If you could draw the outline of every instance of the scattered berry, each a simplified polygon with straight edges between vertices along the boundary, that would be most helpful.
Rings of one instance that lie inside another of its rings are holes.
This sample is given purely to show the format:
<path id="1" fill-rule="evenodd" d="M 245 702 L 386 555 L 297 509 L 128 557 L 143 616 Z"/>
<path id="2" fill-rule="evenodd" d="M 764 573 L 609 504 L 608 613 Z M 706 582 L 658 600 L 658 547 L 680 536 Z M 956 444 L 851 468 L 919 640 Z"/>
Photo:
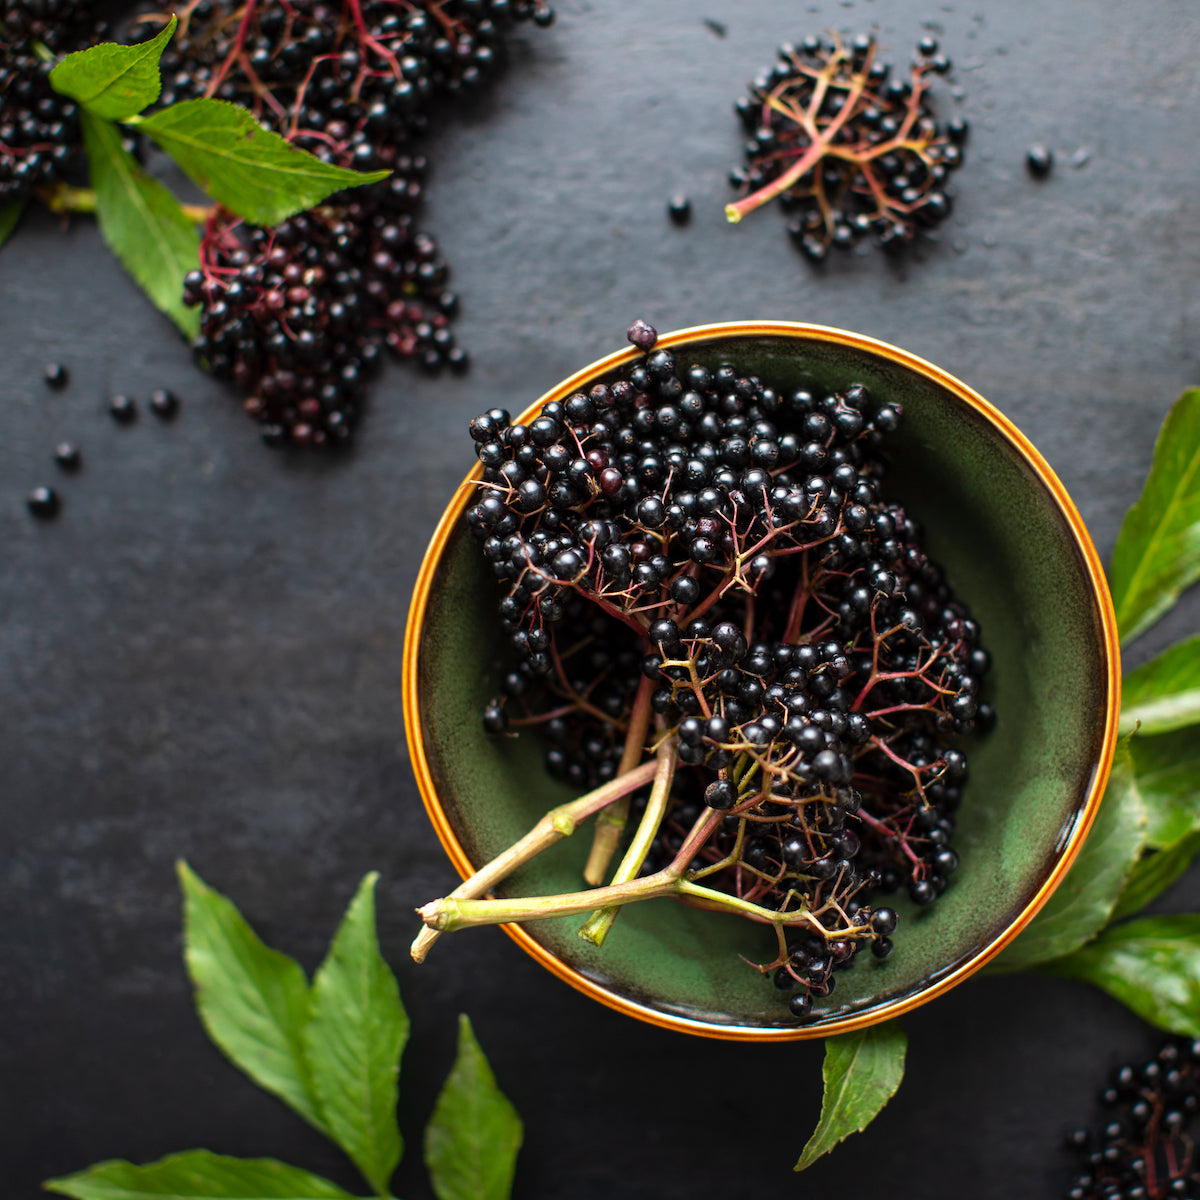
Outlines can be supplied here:
<path id="1" fill-rule="evenodd" d="M 58 363 L 49 363 L 44 367 L 43 376 L 44 380 L 49 387 L 55 390 L 60 390 L 66 386 L 69 381 L 69 373 L 66 367 Z"/>
<path id="2" fill-rule="evenodd" d="M 56 447 L 54 455 L 55 461 L 63 470 L 71 472 L 78 470 L 82 461 L 80 450 L 73 442 L 62 442 Z"/>
<path id="3" fill-rule="evenodd" d="M 678 226 L 684 226 L 690 222 L 692 211 L 690 199 L 682 193 L 672 196 L 668 204 L 668 214 L 672 223 Z"/>
<path id="4" fill-rule="evenodd" d="M 1042 179 L 1047 177 L 1052 171 L 1054 160 L 1053 152 L 1043 144 L 1037 143 L 1029 147 L 1026 156 L 1026 162 L 1029 173 L 1035 178 Z"/>
<path id="5" fill-rule="evenodd" d="M 173 392 L 167 389 L 156 389 L 150 394 L 150 408 L 158 418 L 165 420 L 171 420 L 177 415 L 179 408 L 179 400 Z"/>
<path id="6" fill-rule="evenodd" d="M 108 408 L 110 414 L 114 420 L 121 424 L 129 424 L 137 418 L 137 406 L 133 399 L 124 395 L 117 395 L 110 398 Z"/>
<path id="7" fill-rule="evenodd" d="M 41 518 L 51 518 L 57 515 L 60 509 L 60 499 L 56 491 L 52 488 L 44 486 L 39 486 L 31 490 L 26 499 L 27 508 L 35 516 Z"/>
<path id="8" fill-rule="evenodd" d="M 627 331 L 627 339 L 631 344 L 644 351 L 650 351 L 657 342 L 657 331 L 644 320 L 638 319 L 631 324 Z"/>

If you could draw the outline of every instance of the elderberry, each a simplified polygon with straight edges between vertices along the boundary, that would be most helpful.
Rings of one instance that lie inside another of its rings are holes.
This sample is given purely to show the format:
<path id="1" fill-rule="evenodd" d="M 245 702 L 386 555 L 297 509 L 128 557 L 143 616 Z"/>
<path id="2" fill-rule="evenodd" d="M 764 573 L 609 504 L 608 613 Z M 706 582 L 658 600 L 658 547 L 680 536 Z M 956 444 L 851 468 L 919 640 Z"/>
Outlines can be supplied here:
<path id="1" fill-rule="evenodd" d="M 81 136 L 76 104 L 50 87 L 49 72 L 61 56 L 106 39 L 108 26 L 96 16 L 96 5 L 83 0 L 37 0 L 25 3 L 7 2 L 0 6 L 0 95 L 5 100 L 0 115 L 0 206 L 25 201 L 37 186 L 52 185 L 64 180 L 81 158 Z M 43 46 L 51 52 L 47 62 L 38 51 Z"/>
<path id="2" fill-rule="evenodd" d="M 789 218 L 787 230 L 798 251 L 812 262 L 824 261 L 830 248 L 848 249 L 867 236 L 887 251 L 903 248 L 922 230 L 937 225 L 951 213 L 952 199 L 945 186 L 948 173 L 962 165 L 967 124 L 959 119 L 939 123 L 928 100 L 931 76 L 947 72 L 951 64 L 937 52 L 935 39 L 925 36 L 917 46 L 918 56 L 907 79 L 893 77 L 872 36 L 861 35 L 846 42 L 835 34 L 830 42 L 808 37 L 799 46 L 781 45 L 775 66 L 758 76 L 733 107 L 747 135 L 744 167 L 735 169 L 729 178 L 743 198 L 725 209 L 735 221 L 777 196 Z"/>
<path id="3" fill-rule="evenodd" d="M 1162 1044 L 1155 1056 L 1143 1062 L 1119 1066 L 1100 1098 L 1106 1110 L 1103 1122 L 1096 1129 L 1075 1128 L 1064 1139 L 1065 1148 L 1079 1156 L 1080 1167 L 1065 1193 L 1067 1200 L 1106 1200 L 1110 1198 L 1171 1197 L 1194 1200 L 1200 1197 L 1200 1173 L 1195 1169 L 1193 1137 L 1189 1132 L 1200 1109 L 1200 1044 L 1173 1039 Z"/>
<path id="4" fill-rule="evenodd" d="M 651 713 L 654 744 L 672 746 L 676 761 L 672 794 L 641 873 L 664 869 L 689 845 L 687 869 L 707 887 L 777 913 L 790 938 L 786 955 L 761 966 L 791 998 L 792 1015 L 807 1015 L 864 946 L 879 960 L 891 954 L 899 915 L 873 897 L 903 887 L 918 906 L 936 903 L 959 867 L 951 841 L 969 767 L 953 739 L 980 726 L 980 687 L 990 665 L 978 628 L 922 545 L 920 528 L 902 506 L 882 497 L 885 439 L 903 420 L 899 406 L 859 384 L 834 392 L 782 388 L 727 363 L 702 367 L 660 347 L 654 327 L 636 320 L 627 335 L 642 352 L 621 378 L 547 406 L 527 427 L 496 409 L 472 420 L 469 431 L 481 464 L 480 490 L 465 520 L 500 588 L 499 617 L 513 660 L 483 716 L 485 730 L 505 733 L 514 721 L 544 730 L 547 771 L 579 789 L 613 780 L 630 744 L 637 761 Z"/>
<path id="5" fill-rule="evenodd" d="M 495 74 L 503 53 L 503 29 L 516 20 L 548 26 L 553 10 L 530 0 L 417 0 L 401 5 L 385 0 L 301 0 L 245 6 L 233 0 L 202 0 L 163 57 L 163 105 L 208 94 L 250 106 L 264 123 L 325 162 L 358 170 L 387 169 L 387 180 L 339 194 L 271 229 L 250 226 L 220 208 L 205 229 L 200 268 L 184 278 L 184 301 L 200 308 L 201 332 L 192 349 L 199 364 L 238 388 L 246 413 L 259 423 L 268 446 L 331 447 L 347 442 L 361 417 L 368 387 L 385 349 L 430 371 L 466 369 L 469 360 L 449 325 L 460 303 L 449 285 L 449 268 L 436 243 L 417 223 L 430 165 L 417 144 L 434 110 L 450 96 L 477 92 Z"/>

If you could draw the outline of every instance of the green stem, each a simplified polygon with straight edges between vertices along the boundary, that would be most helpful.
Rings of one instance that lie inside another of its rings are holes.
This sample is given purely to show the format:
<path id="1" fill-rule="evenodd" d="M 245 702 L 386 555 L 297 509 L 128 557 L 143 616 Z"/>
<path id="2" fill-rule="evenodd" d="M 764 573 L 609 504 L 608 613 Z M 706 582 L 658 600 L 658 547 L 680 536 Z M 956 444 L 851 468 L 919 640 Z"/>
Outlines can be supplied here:
<path id="1" fill-rule="evenodd" d="M 36 187 L 35 193 L 42 204 L 51 211 L 57 213 L 94 213 L 97 209 L 97 195 L 93 189 L 78 187 L 62 183 Z M 196 224 L 203 224 L 212 212 L 213 206 L 181 204 L 181 209 L 185 215 Z"/>
<path id="2" fill-rule="evenodd" d="M 579 823 L 601 809 L 649 782 L 657 770 L 657 762 L 647 762 L 575 800 L 551 810 L 540 818 L 532 830 L 465 881 L 444 899 L 431 902 L 426 909 L 436 905 L 478 899 L 522 865 L 550 846 L 574 833 Z M 422 962 L 442 931 L 426 922 L 427 926 L 413 942 L 410 952 L 415 962 Z"/>
<path id="3" fill-rule="evenodd" d="M 627 795 L 598 815 L 593 837 L 593 843 L 583 872 L 585 881 L 592 886 L 602 885 L 628 819 L 631 796 Z M 651 712 L 650 701 L 655 687 L 649 677 L 643 676 L 636 695 L 618 772 L 620 776 L 633 769 L 643 756 Z"/>
<path id="4" fill-rule="evenodd" d="M 588 891 L 548 896 L 504 899 L 453 899 L 449 897 L 428 903 L 417 911 L 429 928 L 443 933 L 466 928 L 574 915 L 588 911 L 596 903 L 620 905 L 668 896 L 689 898 L 708 909 L 733 913 L 776 927 L 806 925 L 818 932 L 825 932 L 809 909 L 798 909 L 785 913 L 771 910 L 727 894 L 686 881 L 673 865 L 653 875 Z"/>
<path id="5" fill-rule="evenodd" d="M 669 801 L 676 763 L 676 738 L 667 736 L 657 750 L 657 766 L 653 785 L 645 812 L 632 842 L 614 876 L 613 884 L 623 884 L 636 878 L 641 870 L 653 840 L 657 835 Z M 598 946 L 602 946 L 619 912 L 619 906 L 606 906 L 595 911 L 579 931 L 579 937 Z"/>

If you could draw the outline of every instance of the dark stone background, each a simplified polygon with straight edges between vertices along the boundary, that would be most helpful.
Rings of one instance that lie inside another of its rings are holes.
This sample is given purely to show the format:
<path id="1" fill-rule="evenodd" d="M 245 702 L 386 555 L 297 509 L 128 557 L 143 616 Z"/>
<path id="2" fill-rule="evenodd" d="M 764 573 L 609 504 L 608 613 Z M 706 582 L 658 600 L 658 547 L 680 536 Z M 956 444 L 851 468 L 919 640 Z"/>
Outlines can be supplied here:
<path id="1" fill-rule="evenodd" d="M 496 930 L 460 935 L 418 969 L 407 960 L 414 907 L 455 880 L 422 811 L 405 754 L 400 689 L 403 629 L 412 580 L 438 514 L 471 461 L 464 422 L 493 402 L 519 408 L 570 371 L 617 346 L 635 314 L 665 329 L 726 318 L 790 317 L 861 330 L 926 356 L 972 384 L 1021 426 L 1062 476 L 1105 556 L 1145 474 L 1159 421 L 1182 388 L 1200 381 L 1197 11 L 1185 0 L 935 3 L 912 0 L 562 2 L 555 28 L 518 34 L 510 73 L 474 112 L 448 119 L 438 133 L 427 225 L 443 242 L 465 302 L 459 330 L 475 366 L 462 380 L 389 367 L 352 453 L 337 459 L 275 457 L 108 256 L 91 222 L 31 217 L 0 256 L 1 403 L 0 488 L 0 1158 L 8 1196 L 33 1196 L 39 1180 L 115 1155 L 143 1162 L 186 1147 L 282 1157 L 358 1187 L 349 1166 L 287 1110 L 243 1079 L 204 1039 L 182 970 L 174 860 L 181 855 L 236 900 L 267 939 L 314 967 L 361 874 L 379 868 L 381 931 L 416 1027 L 403 1070 L 402 1122 L 410 1149 L 394 1189 L 409 1200 L 430 1196 L 419 1163 L 420 1132 L 451 1058 L 455 1012 L 466 1009 L 528 1129 L 515 1187 L 518 1197 L 657 1198 L 759 1195 L 1048 1198 L 1062 1193 L 1071 1166 L 1057 1148 L 1061 1130 L 1085 1117 L 1108 1066 L 1153 1046 L 1157 1036 L 1109 999 L 1078 984 L 1032 977 L 977 979 L 910 1017 L 909 1077 L 874 1127 L 799 1178 L 789 1171 L 818 1114 L 820 1047 L 761 1047 L 688 1039 L 617 1016 L 552 979 Z M 936 30 L 954 61 L 973 129 L 953 219 L 899 266 L 872 252 L 811 269 L 789 250 L 780 212 L 767 209 L 732 230 L 720 212 L 741 140 L 728 106 L 780 41 L 832 26 L 876 29 L 902 62 L 924 28 Z M 178 422 L 118 428 L 103 414 L 106 396 L 166 385 L 185 399 Z M 27 488 L 60 483 L 65 510 L 55 523 L 34 523 L 23 507 Z M 1196 596 L 1136 648 L 1137 660 L 1197 626 Z M 1054 147 L 1059 164 L 1045 183 L 1026 177 L 1023 152 L 1036 139 Z M 80 442 L 86 463 L 79 477 L 57 479 L 51 449 L 64 436 Z M 686 231 L 667 224 L 664 202 L 678 188 L 691 194 L 696 218 Z M 74 378 L 60 395 L 42 386 L 41 364 L 60 358 Z M 1196 872 L 1168 900 L 1176 908 L 1200 901 Z"/>

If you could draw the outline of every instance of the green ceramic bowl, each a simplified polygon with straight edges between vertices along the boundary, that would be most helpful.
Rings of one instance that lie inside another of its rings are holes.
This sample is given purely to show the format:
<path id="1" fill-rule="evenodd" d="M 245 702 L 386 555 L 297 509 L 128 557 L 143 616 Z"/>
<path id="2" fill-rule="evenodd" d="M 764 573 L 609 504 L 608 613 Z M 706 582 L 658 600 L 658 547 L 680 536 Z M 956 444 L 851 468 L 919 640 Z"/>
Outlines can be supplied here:
<path id="1" fill-rule="evenodd" d="M 955 846 L 961 861 L 953 886 L 926 911 L 902 903 L 895 953 L 884 962 L 858 960 L 806 1025 L 797 1024 L 766 980 L 738 957 L 761 961 L 773 955 L 770 929 L 663 899 L 627 906 L 600 950 L 577 938 L 578 916 L 505 927 L 524 948 L 561 978 L 606 1004 L 659 1025 L 715 1037 L 763 1040 L 824 1036 L 893 1017 L 947 990 L 994 957 L 1032 918 L 1070 866 L 1099 804 L 1114 750 L 1119 697 L 1119 660 L 1113 615 L 1102 569 L 1079 515 L 1051 469 L 1018 430 L 979 396 L 941 370 L 899 349 L 844 331 L 797 324 L 755 322 L 700 327 L 659 338 L 684 362 L 729 363 L 784 390 L 812 385 L 832 391 L 858 381 L 905 410 L 901 431 L 888 446 L 893 466 L 885 489 L 924 524 L 929 549 L 980 623 L 994 662 L 987 693 L 1000 715 L 995 730 L 970 748 L 971 776 L 959 814 Z M 455 867 L 465 875 L 501 851 L 571 792 L 544 772 L 537 738 L 491 739 L 482 730 L 479 712 L 498 687 L 503 640 L 495 621 L 496 587 L 461 518 L 474 493 L 475 471 L 455 494 L 433 538 L 420 574 L 409 619 L 404 688 L 409 747 L 426 808 Z M 551 894 L 578 890 L 591 834 L 589 830 L 550 849 L 504 884 L 499 894 Z M 638 353 L 631 349 L 610 356 L 559 384 L 520 418 L 529 421 L 542 405 L 613 377 Z M 458 938 L 489 936 L 470 930 L 443 940 L 435 953 L 454 955 Z"/>

